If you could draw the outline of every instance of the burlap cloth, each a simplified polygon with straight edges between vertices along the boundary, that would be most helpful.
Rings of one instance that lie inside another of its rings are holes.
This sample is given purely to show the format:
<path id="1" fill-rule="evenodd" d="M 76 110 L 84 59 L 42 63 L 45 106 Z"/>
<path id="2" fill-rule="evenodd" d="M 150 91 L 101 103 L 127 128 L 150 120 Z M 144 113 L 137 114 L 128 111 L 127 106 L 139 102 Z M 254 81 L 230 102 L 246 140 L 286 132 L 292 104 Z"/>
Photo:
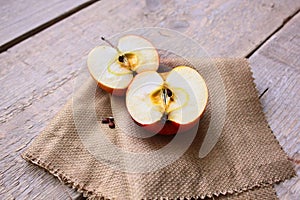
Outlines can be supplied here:
<path id="1" fill-rule="evenodd" d="M 198 156 L 200 147 L 209 125 L 211 110 L 211 106 L 209 105 L 199 125 L 196 137 L 184 155 L 170 165 L 156 171 L 147 173 L 136 173 L 126 172 L 116 169 L 96 158 L 85 146 L 77 133 L 79 125 L 74 123 L 74 105 L 71 101 L 57 114 L 44 131 L 40 134 L 23 154 L 23 158 L 44 168 L 48 171 L 90 198 L 125 199 L 185 199 L 202 198 L 229 199 L 277 199 L 273 186 L 276 183 L 292 177 L 295 173 L 292 166 L 268 126 L 258 98 L 249 65 L 246 59 L 213 59 L 214 63 L 221 75 L 225 89 L 226 98 L 227 110 L 224 128 L 218 142 L 211 152 L 204 158 L 200 159 Z M 109 140 L 121 149 L 136 152 L 149 152 L 161 148 L 172 140 L 172 137 L 161 136 L 157 135 L 147 139 L 141 139 L 123 134 L 117 123 L 124 123 L 125 119 L 121 122 L 116 120 L 116 129 L 109 129 L 107 125 L 100 123 L 102 117 L 112 115 L 110 96 L 98 88 L 94 94 L 95 103 L 94 107 L 98 117 L 98 122 L 91 121 L 91 127 L 100 126 L 105 132 Z M 75 94 L 83 104 L 75 106 L 77 110 L 85 110 L 88 89 L 96 84 L 90 78 L 83 88 Z M 177 60 L 165 62 L 174 66 L 186 63 Z M 199 61 L 199 65 L 193 67 L 197 69 L 205 68 L 206 62 Z M 82 114 L 82 120 L 89 120 L 88 116 Z M 99 134 L 91 131 L 86 134 Z"/>

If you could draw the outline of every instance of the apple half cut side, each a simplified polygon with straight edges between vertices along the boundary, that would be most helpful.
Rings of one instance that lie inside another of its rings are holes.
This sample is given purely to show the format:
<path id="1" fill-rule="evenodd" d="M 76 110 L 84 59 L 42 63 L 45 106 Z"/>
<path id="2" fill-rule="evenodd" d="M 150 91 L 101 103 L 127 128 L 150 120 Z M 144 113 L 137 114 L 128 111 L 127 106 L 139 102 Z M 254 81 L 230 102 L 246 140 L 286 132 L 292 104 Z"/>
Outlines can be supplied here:
<path id="1" fill-rule="evenodd" d="M 204 112 L 208 101 L 208 90 L 205 82 L 201 75 L 195 70 L 187 66 L 179 66 L 166 73 L 160 74 L 154 71 L 148 71 L 136 75 L 128 87 L 126 95 L 126 103 L 127 109 L 133 120 L 139 125 L 149 131 L 165 135 L 175 134 L 179 132 L 183 132 L 188 130 L 198 123 Z"/>
<path id="2" fill-rule="evenodd" d="M 89 53 L 87 61 L 87 65 L 90 73 L 93 78 L 103 90 L 104 90 L 115 95 L 121 96 L 124 95 L 129 84 L 133 78 L 135 73 L 140 73 L 146 71 L 157 71 L 159 64 L 159 58 L 157 50 L 154 47 L 149 41 L 139 36 L 133 35 L 128 35 L 121 38 L 118 43 L 117 47 L 109 46 L 99 46 L 95 48 Z"/>

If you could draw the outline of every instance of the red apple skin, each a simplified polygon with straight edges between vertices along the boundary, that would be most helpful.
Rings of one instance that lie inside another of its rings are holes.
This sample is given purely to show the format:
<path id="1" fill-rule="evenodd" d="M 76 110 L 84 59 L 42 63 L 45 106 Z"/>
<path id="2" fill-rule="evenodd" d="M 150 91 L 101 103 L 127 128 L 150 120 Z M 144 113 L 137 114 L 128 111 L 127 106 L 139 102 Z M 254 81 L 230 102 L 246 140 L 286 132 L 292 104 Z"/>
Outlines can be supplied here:
<path id="1" fill-rule="evenodd" d="M 99 87 L 105 91 L 111 94 L 118 96 L 124 96 L 126 94 L 127 88 L 128 87 L 120 89 L 115 89 L 107 86 L 103 84 L 102 84 L 95 79 L 93 77 L 93 80 L 95 80 L 98 86 Z"/>
<path id="2" fill-rule="evenodd" d="M 205 106 L 203 111 L 198 118 L 197 118 L 193 121 L 187 124 L 179 124 L 175 122 L 169 121 L 168 121 L 163 125 L 161 121 L 158 121 L 153 124 L 142 124 L 136 121 L 131 117 L 134 122 L 146 130 L 152 133 L 156 133 L 162 135 L 176 135 L 174 134 L 185 132 L 193 128 L 202 118 L 207 108 L 207 106 L 209 99 L 209 91 L 206 92 L 208 92 L 207 96 L 208 98 Z M 134 79 L 132 79 L 129 85 L 129 87 L 133 80 Z M 126 90 L 126 96 L 127 94 L 128 90 L 127 92 Z M 169 73 L 170 72 L 165 72 L 165 73 Z M 164 73 L 160 73 L 163 74 L 165 74 Z M 159 131 L 159 132 L 157 131 L 158 129 Z M 180 131 L 179 129 L 180 126 Z"/>
<path id="3" fill-rule="evenodd" d="M 191 122 L 187 124 L 183 124 L 181 125 L 175 122 L 169 121 L 168 121 L 163 125 L 161 121 L 158 121 L 153 124 L 142 124 L 137 122 L 132 118 L 134 122 L 138 125 L 142 127 L 146 130 L 150 132 L 155 133 L 162 135 L 173 135 L 179 133 L 185 132 L 193 128 L 202 118 L 206 110 L 207 106 L 207 103 L 204 110 L 198 118 Z M 159 132 L 156 131 L 159 130 Z M 180 131 L 179 129 L 180 126 Z"/>
<path id="4" fill-rule="evenodd" d="M 168 121 L 163 125 L 161 121 L 159 121 L 153 124 L 142 124 L 138 123 L 135 121 L 138 125 L 142 127 L 146 130 L 150 132 L 155 133 L 162 135 L 173 135 L 178 133 L 185 132 L 189 130 L 195 126 L 199 120 L 199 119 L 196 120 L 188 124 L 181 125 L 175 122 L 169 121 Z M 180 126 L 180 131 L 179 129 Z M 159 133 L 158 131 L 159 129 Z"/>
<path id="5" fill-rule="evenodd" d="M 111 88 L 107 86 L 102 84 L 95 79 L 93 78 L 97 83 L 100 88 L 107 92 L 116 96 L 125 96 L 126 94 L 127 88 L 129 87 L 122 89 L 117 89 Z M 157 59 L 157 64 L 159 67 L 160 59 L 159 54 L 157 50 L 156 52 L 158 60 Z M 151 43 L 154 48 L 154 45 L 147 39 L 141 36 L 138 36 L 146 40 L 150 43 Z M 133 77 L 129 84 L 127 85 L 130 85 L 133 80 L 134 77 Z M 126 35 L 129 36 L 136 36 L 133 34 L 128 34 L 130 35 Z M 90 70 L 89 73 L 91 74 Z"/>
<path id="6" fill-rule="evenodd" d="M 127 88 L 121 89 L 114 89 L 104 85 L 98 82 L 98 86 L 105 91 L 116 96 L 124 96 L 126 93 Z"/>

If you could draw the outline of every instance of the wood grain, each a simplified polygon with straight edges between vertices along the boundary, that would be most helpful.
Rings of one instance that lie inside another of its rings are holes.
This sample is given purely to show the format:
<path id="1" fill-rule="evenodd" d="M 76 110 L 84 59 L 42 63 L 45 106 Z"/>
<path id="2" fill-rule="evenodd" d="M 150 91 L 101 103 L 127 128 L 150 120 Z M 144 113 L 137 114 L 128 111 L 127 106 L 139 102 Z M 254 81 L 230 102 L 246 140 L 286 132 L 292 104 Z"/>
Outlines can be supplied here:
<path id="1" fill-rule="evenodd" d="M 149 26 L 154 26 L 170 28 L 186 34 L 198 41 L 211 56 L 245 56 L 254 49 L 282 24 L 286 18 L 293 15 L 299 8 L 300 0 L 274 1 L 269 0 L 252 2 L 236 0 L 228 1 L 223 0 L 209 1 L 183 1 L 151 0 L 143 1 L 107 0 L 94 4 L 78 13 L 17 45 L 0 55 L 0 87 L 1 91 L 0 96 L 0 140 L 1 144 L 0 179 L 0 193 L 1 199 L 42 199 L 49 197 L 56 199 L 67 199 L 68 195 L 62 190 L 62 185 L 50 175 L 20 159 L 20 154 L 39 132 L 46 126 L 48 121 L 54 116 L 72 94 L 72 82 L 79 72 L 79 68 L 85 67 L 87 53 L 95 46 L 99 44 L 100 36 L 109 36 L 115 33 L 138 27 Z M 70 191 L 72 198 L 78 198 L 77 194 Z"/>
<path id="2" fill-rule="evenodd" d="M 287 23 L 285 27 L 267 41 L 263 46 L 250 57 L 250 60 L 257 89 L 262 93 L 266 88 L 270 88 L 261 99 L 269 124 L 280 144 L 293 162 L 299 166 L 296 168 L 298 176 L 279 185 L 276 188 L 278 194 L 281 199 L 298 199 L 300 196 L 300 167 L 296 160 L 300 160 L 300 74 L 300 14 L 297 14 L 292 20 Z"/>
<path id="3" fill-rule="evenodd" d="M 1 0 L 0 25 L 0 47 L 23 35 L 62 15 L 79 6 L 85 3 L 89 2 L 89 0 L 50 0 L 52 1 L 45 0 L 41 0 L 37 1 L 33 0 L 25 0 L 5 1 Z"/>

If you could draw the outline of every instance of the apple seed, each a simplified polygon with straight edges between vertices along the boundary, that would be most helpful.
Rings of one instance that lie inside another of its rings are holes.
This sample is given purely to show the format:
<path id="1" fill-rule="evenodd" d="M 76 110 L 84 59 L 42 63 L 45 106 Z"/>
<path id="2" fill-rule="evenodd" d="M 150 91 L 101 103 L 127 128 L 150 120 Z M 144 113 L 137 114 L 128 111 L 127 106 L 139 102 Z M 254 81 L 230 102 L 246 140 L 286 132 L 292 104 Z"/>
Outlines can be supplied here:
<path id="1" fill-rule="evenodd" d="M 123 55 L 122 55 L 118 57 L 119 62 L 125 63 L 124 62 L 125 56 Z"/>
<path id="2" fill-rule="evenodd" d="M 109 128 L 114 129 L 115 127 L 115 125 L 113 121 L 110 121 L 109 124 Z"/>
<path id="3" fill-rule="evenodd" d="M 101 124 L 108 124 L 109 122 L 109 118 L 103 118 L 101 122 L 103 123 Z"/>
<path id="4" fill-rule="evenodd" d="M 107 118 L 110 119 L 108 120 L 114 122 L 114 118 L 112 117 Z"/>
<path id="5" fill-rule="evenodd" d="M 171 90 L 167 88 L 167 95 L 168 97 L 172 97 L 173 94 Z"/>

